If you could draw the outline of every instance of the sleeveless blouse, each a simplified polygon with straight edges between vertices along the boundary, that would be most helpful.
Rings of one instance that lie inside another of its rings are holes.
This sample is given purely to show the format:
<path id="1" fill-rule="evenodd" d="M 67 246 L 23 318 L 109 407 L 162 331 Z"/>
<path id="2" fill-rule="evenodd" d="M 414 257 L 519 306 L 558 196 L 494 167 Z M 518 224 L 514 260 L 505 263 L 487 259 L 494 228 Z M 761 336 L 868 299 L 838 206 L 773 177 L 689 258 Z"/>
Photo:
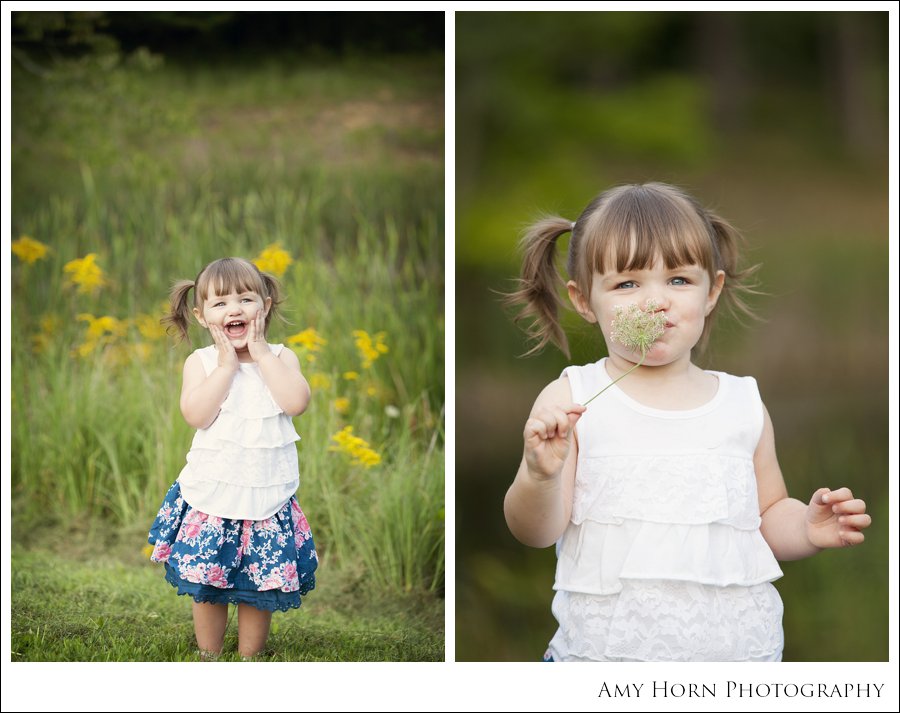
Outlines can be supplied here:
<path id="1" fill-rule="evenodd" d="M 615 385 L 591 403 L 576 426 L 579 447 L 571 520 L 558 545 L 553 612 L 561 625 L 549 647 L 554 660 L 738 661 L 743 660 L 780 660 L 783 644 L 781 599 L 770 582 L 783 574 L 762 535 L 753 458 L 763 427 L 763 409 L 755 379 L 710 371 L 720 382 L 712 400 L 695 409 L 676 411 L 654 409 L 634 401 Z M 604 361 L 566 369 L 574 401 L 582 403 L 610 382 Z"/>
<path id="2" fill-rule="evenodd" d="M 300 439 L 294 428 L 292 420 L 277 404 L 266 386 L 255 362 L 242 363 L 234 376 L 230 389 L 217 417 L 209 427 L 197 430 L 187 457 L 187 463 L 178 477 L 183 498 L 194 508 L 211 515 L 227 518 L 263 520 L 278 512 L 299 487 L 298 457 L 295 442 Z M 207 376 L 217 367 L 217 349 L 214 345 L 196 350 Z M 280 355 L 283 345 L 269 345 L 276 356 Z"/>

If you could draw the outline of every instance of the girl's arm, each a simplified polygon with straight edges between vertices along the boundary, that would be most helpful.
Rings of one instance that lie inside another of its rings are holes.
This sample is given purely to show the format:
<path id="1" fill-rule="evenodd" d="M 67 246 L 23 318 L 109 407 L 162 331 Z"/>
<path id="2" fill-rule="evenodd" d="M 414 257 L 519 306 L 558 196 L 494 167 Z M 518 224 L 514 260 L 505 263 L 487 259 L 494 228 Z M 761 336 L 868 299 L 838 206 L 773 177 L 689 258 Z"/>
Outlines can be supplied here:
<path id="1" fill-rule="evenodd" d="M 290 348 L 283 348 L 279 356 L 270 351 L 257 361 L 261 375 L 278 406 L 290 417 L 302 414 L 306 409 L 310 400 L 311 392 L 308 382 L 301 373 L 299 361 L 295 353 Z"/>
<path id="2" fill-rule="evenodd" d="M 807 505 L 798 500 L 789 498 L 775 452 L 774 431 L 770 417 L 764 406 L 764 429 L 754 456 L 761 520 L 761 532 L 778 560 L 785 561 L 808 557 L 825 548 L 859 544 L 865 539 L 861 530 L 871 525 L 871 517 L 865 513 L 865 502 L 854 498 L 848 488 L 833 490 L 824 487 L 816 491 Z"/>
<path id="3" fill-rule="evenodd" d="M 264 340 L 257 341 L 257 335 L 264 333 L 264 315 L 261 309 L 249 326 L 248 349 L 251 356 L 257 364 L 261 375 L 273 398 L 285 414 L 292 417 L 302 414 L 306 409 L 311 397 L 311 391 L 307 381 L 301 372 L 299 360 L 292 350 L 284 347 L 277 357 Z"/>
<path id="4" fill-rule="evenodd" d="M 232 362 L 228 353 L 219 349 L 219 365 L 207 377 L 198 353 L 191 354 L 186 361 L 183 370 L 183 380 L 180 405 L 183 416 L 189 425 L 198 429 L 205 429 L 214 422 L 227 395 L 238 366 L 236 354 Z M 213 333 L 217 343 L 220 339 Z"/>
<path id="5" fill-rule="evenodd" d="M 567 377 L 562 377 L 545 388 L 536 401 L 524 430 L 524 455 L 513 484 L 508 491 L 504 503 L 504 512 L 510 532 L 522 543 L 534 547 L 547 547 L 555 543 L 565 530 L 571 517 L 577 457 L 577 441 L 572 437 L 578 420 L 585 409 L 582 405 L 573 403 Z"/>

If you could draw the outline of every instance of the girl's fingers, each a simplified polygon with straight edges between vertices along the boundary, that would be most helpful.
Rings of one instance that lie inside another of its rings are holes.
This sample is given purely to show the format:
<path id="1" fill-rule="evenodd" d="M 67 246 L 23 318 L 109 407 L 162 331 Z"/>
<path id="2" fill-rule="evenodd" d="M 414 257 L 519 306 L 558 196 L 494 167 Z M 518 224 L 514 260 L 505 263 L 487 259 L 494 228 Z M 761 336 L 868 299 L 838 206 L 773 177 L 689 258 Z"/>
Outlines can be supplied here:
<path id="1" fill-rule="evenodd" d="M 823 494 L 822 499 L 824 503 L 833 505 L 840 502 L 852 499 L 853 497 L 851 490 L 845 486 L 836 490 L 831 490 Z"/>
<path id="2" fill-rule="evenodd" d="M 842 544 L 846 546 L 858 545 L 864 541 L 865 537 L 863 533 L 855 530 L 842 530 L 839 534 Z"/>
<path id="3" fill-rule="evenodd" d="M 832 506 L 832 511 L 837 514 L 842 515 L 852 515 L 865 513 L 866 508 L 864 500 L 859 499 L 853 499 L 838 503 Z"/>
<path id="4" fill-rule="evenodd" d="M 557 435 L 562 438 L 567 438 L 569 434 L 569 422 L 567 413 L 561 407 L 556 407 L 549 410 L 547 414 L 548 431 L 553 435 Z"/>
<path id="5" fill-rule="evenodd" d="M 524 433 L 525 440 L 527 441 L 536 437 L 540 440 L 545 440 L 548 438 L 547 425 L 544 421 L 536 418 L 531 418 L 526 421 Z"/>
<path id="6" fill-rule="evenodd" d="M 825 497 L 831 493 L 830 488 L 819 488 L 813 495 L 810 501 L 810 504 L 822 508 L 826 508 L 828 504 Z"/>
<path id="7" fill-rule="evenodd" d="M 543 408 L 536 410 L 526 422 L 525 433 L 526 438 L 537 435 L 544 441 L 555 437 L 565 438 L 569 437 L 575 424 L 583 412 L 584 408 L 579 405 L 577 409 L 570 411 L 562 407 Z"/>
<path id="8" fill-rule="evenodd" d="M 867 514 L 858 514 L 856 515 L 843 515 L 838 518 L 839 525 L 842 529 L 847 528 L 854 528 L 858 530 L 864 529 L 870 526 L 872 521 L 871 517 Z"/>

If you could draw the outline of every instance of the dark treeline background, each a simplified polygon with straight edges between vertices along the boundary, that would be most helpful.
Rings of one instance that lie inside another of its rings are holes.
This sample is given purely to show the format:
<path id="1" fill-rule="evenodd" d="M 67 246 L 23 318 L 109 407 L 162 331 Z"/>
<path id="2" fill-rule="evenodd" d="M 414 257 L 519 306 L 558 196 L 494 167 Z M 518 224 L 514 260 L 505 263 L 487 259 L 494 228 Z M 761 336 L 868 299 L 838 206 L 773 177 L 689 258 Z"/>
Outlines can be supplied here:
<path id="1" fill-rule="evenodd" d="M 457 657 L 462 660 L 539 660 L 556 626 L 551 613 L 554 551 L 528 549 L 512 539 L 503 520 L 502 501 L 521 458 L 523 426 L 536 395 L 570 362 L 552 347 L 535 357 L 521 358 L 528 346 L 497 295 L 512 288 L 520 267 L 515 245 L 524 226 L 545 211 L 573 220 L 594 196 L 613 185 L 657 180 L 677 184 L 735 224 L 747 238 L 746 264 L 760 264 L 761 295 L 752 304 L 763 320 L 743 326 L 720 318 L 707 353 L 695 355 L 700 366 L 755 376 L 774 422 L 779 458 L 791 496 L 807 501 L 816 487 L 847 485 L 867 501 L 875 522 L 863 547 L 781 565 L 786 576 L 776 584 L 785 602 L 786 660 L 884 660 L 887 656 L 888 425 L 887 420 L 888 320 L 888 14 L 884 12 L 563 12 L 555 13 L 456 13 L 457 384 Z M 563 318 L 576 364 L 593 362 L 605 354 L 599 334 L 570 312 Z M 853 626 L 833 629 L 830 616 L 853 609 Z"/>
<path id="2" fill-rule="evenodd" d="M 13 23 L 12 38 L 16 48 L 29 47 L 40 52 L 74 54 L 116 43 L 127 53 L 143 47 L 172 59 L 218 59 L 237 52 L 242 56 L 278 52 L 347 54 L 352 53 L 404 53 L 443 50 L 444 28 L 444 13 L 399 12 L 107 12 L 17 12 Z"/>

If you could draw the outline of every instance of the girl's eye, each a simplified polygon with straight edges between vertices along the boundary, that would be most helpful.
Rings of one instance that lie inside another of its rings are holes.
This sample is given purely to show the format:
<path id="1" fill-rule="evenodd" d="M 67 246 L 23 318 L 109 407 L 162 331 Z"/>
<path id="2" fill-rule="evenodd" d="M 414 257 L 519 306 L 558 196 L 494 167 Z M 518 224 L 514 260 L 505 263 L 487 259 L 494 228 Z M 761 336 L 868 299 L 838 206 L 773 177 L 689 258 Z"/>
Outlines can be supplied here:
<path id="1" fill-rule="evenodd" d="M 224 304 L 224 302 L 218 302 L 213 305 L 215 307 L 223 306 Z"/>
<path id="2" fill-rule="evenodd" d="M 617 289 L 626 289 L 633 288 L 636 284 L 632 281 L 628 281 L 617 284 Z"/>
<path id="3" fill-rule="evenodd" d="M 672 285 L 688 285 L 690 281 L 686 278 L 682 277 L 676 277 L 672 278 Z"/>

